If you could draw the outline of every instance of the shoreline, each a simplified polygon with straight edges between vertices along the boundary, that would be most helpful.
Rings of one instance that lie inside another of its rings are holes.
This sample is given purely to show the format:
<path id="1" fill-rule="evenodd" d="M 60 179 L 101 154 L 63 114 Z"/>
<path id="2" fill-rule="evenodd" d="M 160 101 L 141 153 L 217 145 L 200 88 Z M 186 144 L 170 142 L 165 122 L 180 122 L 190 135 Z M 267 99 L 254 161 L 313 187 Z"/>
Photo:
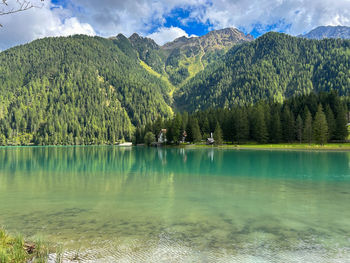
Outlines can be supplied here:
<path id="1" fill-rule="evenodd" d="M 25 238 L 20 234 L 13 234 L 8 232 L 0 225 L 0 262 L 16 262 L 20 263 L 31 262 L 47 262 L 49 258 L 50 254 L 54 252 L 53 247 L 50 246 L 49 243 L 43 241 L 39 239 L 35 240 L 32 240 Z M 57 259 L 61 259 L 61 251 L 56 250 L 55 254 L 56 254 Z"/>
<path id="2" fill-rule="evenodd" d="M 284 150 L 323 151 L 350 151 L 350 143 L 331 143 L 323 145 L 324 146 L 313 144 L 304 144 L 292 143 L 290 144 L 242 144 L 238 145 L 232 144 L 214 145 L 200 144 L 191 144 L 169 145 L 162 145 L 157 147 L 164 148 L 178 148 L 199 149 L 203 148 L 208 149 L 212 148 L 219 149 L 244 150 Z M 113 147 L 127 149 L 131 149 L 135 147 L 148 147 L 144 145 L 121 146 L 105 144 L 100 144 L 98 145 L 14 145 L 0 146 L 0 149 L 9 148 L 66 148 L 75 147 L 79 148 L 90 147 Z"/>
<path id="3" fill-rule="evenodd" d="M 350 143 L 344 143 L 342 144 L 327 144 L 323 146 L 312 144 L 311 145 L 305 144 L 254 144 L 248 145 L 250 144 L 244 145 L 206 145 L 200 144 L 182 145 L 186 148 L 190 148 L 194 149 L 205 148 L 226 149 L 239 150 L 284 150 L 307 151 L 350 151 Z"/>

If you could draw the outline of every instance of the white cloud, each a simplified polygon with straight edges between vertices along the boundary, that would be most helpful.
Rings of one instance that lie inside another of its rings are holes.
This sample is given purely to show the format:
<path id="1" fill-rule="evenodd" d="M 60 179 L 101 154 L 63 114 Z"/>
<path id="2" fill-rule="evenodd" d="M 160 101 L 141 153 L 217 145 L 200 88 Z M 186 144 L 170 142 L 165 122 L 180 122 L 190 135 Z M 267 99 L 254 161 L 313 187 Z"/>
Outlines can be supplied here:
<path id="1" fill-rule="evenodd" d="M 271 27 L 276 30 L 281 30 L 296 35 L 310 30 L 321 25 L 345 25 L 350 26 L 350 0 L 267 0 L 263 1 L 257 0 L 245 1 L 247 0 L 217 0 L 212 4 L 199 13 L 191 15 L 193 19 L 197 19 L 203 22 L 210 21 L 214 26 L 214 28 L 221 28 L 231 26 L 243 28 L 248 32 L 252 30 L 256 25 L 260 25 L 262 31 L 267 28 Z"/>
<path id="2" fill-rule="evenodd" d="M 168 27 L 170 28 L 165 27 L 161 27 L 155 32 L 147 36 L 148 37 L 153 39 L 157 44 L 162 45 L 175 39 L 182 36 L 189 37 L 187 33 L 182 29 L 177 27 Z M 190 37 L 194 36 L 195 35 L 191 35 Z"/>
<path id="3" fill-rule="evenodd" d="M 27 42 L 39 37 L 65 35 L 77 33 L 96 34 L 107 37 L 122 33 L 128 36 L 135 32 L 145 36 L 154 31 L 150 36 L 157 39 L 158 44 L 187 33 L 177 27 L 165 26 L 166 19 L 174 9 L 185 9 L 188 17 L 179 17 L 180 22 L 187 25 L 194 21 L 211 25 L 211 29 L 217 29 L 227 27 L 238 27 L 248 33 L 257 27 L 261 33 L 271 29 L 285 32 L 296 35 L 306 32 L 320 25 L 341 25 L 350 26 L 350 0 L 220 0 L 97 0 L 83 0 L 65 1 L 65 7 L 51 9 L 53 6 L 49 0 L 45 0 L 45 6 L 40 9 L 33 9 L 22 13 L 0 17 L 0 23 L 4 24 L 4 28 L 0 29 L 0 49 L 17 44 Z"/>
<path id="4" fill-rule="evenodd" d="M 215 29 L 227 27 L 237 27 L 249 32 L 258 26 L 262 32 L 267 29 L 281 30 L 296 35 L 310 30 L 321 25 L 345 25 L 350 26 L 350 0 L 238 0 L 135 0 L 131 1 L 119 0 L 76 0 L 73 2 L 84 10 L 79 17 L 82 21 L 86 21 L 93 25 L 96 31 L 100 34 L 104 36 L 114 35 L 120 32 L 129 35 L 135 32 L 145 34 L 154 28 L 155 23 L 161 29 L 164 25 L 165 18 L 169 15 L 174 8 L 181 8 L 186 9 L 189 13 L 189 17 L 181 19 L 184 24 L 192 20 L 212 24 Z"/>
<path id="5" fill-rule="evenodd" d="M 95 32 L 92 26 L 87 23 L 81 23 L 77 17 L 72 17 L 68 11 L 61 8 L 55 8 L 50 2 L 46 2 L 45 5 L 40 8 L 35 8 L 22 12 L 1 17 L 1 23 L 3 26 L 0 30 L 0 50 L 2 50 L 12 46 L 29 42 L 36 39 L 51 36 L 66 36 L 76 34 L 80 34 L 95 35 Z"/>
<path id="6" fill-rule="evenodd" d="M 182 8 L 187 9 L 193 7 L 197 7 L 205 4 L 208 0 L 132 0 L 128 1 L 122 0 L 75 0 L 71 7 L 73 9 L 79 9 L 81 11 L 78 17 L 83 21 L 87 22 L 94 26 L 95 31 L 100 35 L 107 36 L 117 35 L 118 33 L 122 33 L 126 35 L 130 35 L 135 32 L 144 35 L 146 35 L 156 27 L 163 27 L 165 22 L 165 18 L 169 15 L 174 8 Z"/>

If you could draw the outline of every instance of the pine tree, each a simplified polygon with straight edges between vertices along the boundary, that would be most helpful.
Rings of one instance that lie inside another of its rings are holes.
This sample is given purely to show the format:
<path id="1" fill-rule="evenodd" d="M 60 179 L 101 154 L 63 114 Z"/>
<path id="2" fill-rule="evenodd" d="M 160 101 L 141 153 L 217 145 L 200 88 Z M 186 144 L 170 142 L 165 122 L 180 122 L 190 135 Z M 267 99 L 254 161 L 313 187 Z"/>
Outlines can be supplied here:
<path id="1" fill-rule="evenodd" d="M 223 135 L 222 130 L 218 121 L 213 135 L 214 139 L 214 143 L 217 145 L 222 145 L 223 143 Z"/>
<path id="2" fill-rule="evenodd" d="M 151 132 L 147 132 L 144 138 L 144 141 L 147 146 L 150 146 L 154 141 L 155 143 L 155 137 L 153 133 Z"/>
<path id="3" fill-rule="evenodd" d="M 311 144 L 313 136 L 312 121 L 312 117 L 310 112 L 308 108 L 306 107 L 305 106 L 304 114 L 305 118 L 304 123 L 304 128 L 303 133 L 304 141 L 305 141 L 310 144 Z"/>
<path id="4" fill-rule="evenodd" d="M 275 111 L 271 119 L 270 130 L 270 140 L 275 143 L 279 143 L 281 139 L 281 124 L 280 117 L 278 111 Z"/>
<path id="5" fill-rule="evenodd" d="M 182 129 L 183 131 L 186 130 L 186 129 L 188 122 L 189 117 L 188 112 L 184 112 L 182 116 Z"/>
<path id="6" fill-rule="evenodd" d="M 289 142 L 291 142 L 295 140 L 295 126 L 294 128 L 295 123 L 293 114 L 290 110 L 289 106 L 288 105 L 284 107 L 282 115 L 282 129 L 283 137 L 284 141 Z"/>
<path id="7" fill-rule="evenodd" d="M 173 119 L 171 119 L 167 121 L 166 130 L 167 130 L 166 134 L 166 138 L 168 143 L 172 143 L 174 140 L 175 134 L 174 136 L 173 129 Z"/>
<path id="8" fill-rule="evenodd" d="M 244 107 L 240 109 L 237 109 L 235 116 L 235 137 L 237 141 L 237 143 L 239 143 L 243 141 L 248 139 L 249 133 L 249 122 L 247 114 L 247 112 Z"/>
<path id="9" fill-rule="evenodd" d="M 193 142 L 200 142 L 202 139 L 200 128 L 198 122 L 198 120 L 196 119 L 194 119 L 192 124 L 191 126 L 192 128 Z"/>
<path id="10" fill-rule="evenodd" d="M 335 136 L 334 136 L 336 140 L 342 140 L 342 141 L 346 139 L 348 135 L 347 122 L 347 114 L 346 107 L 343 105 L 339 104 L 336 109 L 337 113 L 336 120 L 335 119 L 336 125 L 335 132 Z"/>
<path id="11" fill-rule="evenodd" d="M 190 142 L 200 142 L 202 138 L 201 135 L 199 124 L 197 119 L 192 117 L 193 118 L 189 118 L 188 124 L 186 130 L 187 135 L 186 140 Z"/>
<path id="12" fill-rule="evenodd" d="M 297 116 L 296 125 L 296 130 L 297 138 L 300 144 L 302 142 L 303 134 L 303 123 L 302 119 L 300 115 Z"/>
<path id="13" fill-rule="evenodd" d="M 315 142 L 321 145 L 323 145 L 327 142 L 328 134 L 328 126 L 327 124 L 326 117 L 323 111 L 323 110 L 321 103 L 318 107 L 318 110 L 315 116 L 314 125 L 313 123 L 314 138 Z"/>
<path id="14" fill-rule="evenodd" d="M 163 122 L 162 118 L 160 117 L 159 116 L 153 124 L 152 127 L 152 129 L 151 129 L 154 134 L 158 134 L 161 130 L 161 129 L 165 128 L 162 126 L 164 125 Z"/>
<path id="15" fill-rule="evenodd" d="M 144 142 L 144 131 L 143 133 L 142 128 L 139 127 L 137 128 L 136 129 L 134 137 L 134 144 L 140 144 Z"/>
<path id="16" fill-rule="evenodd" d="M 173 136 L 172 140 L 176 143 L 179 143 L 180 139 L 181 141 L 182 129 L 182 119 L 180 114 L 176 114 L 172 122 L 172 124 L 170 128 L 172 136 Z"/>
<path id="17" fill-rule="evenodd" d="M 253 138 L 259 143 L 266 143 L 268 139 L 268 135 L 266 126 L 264 114 L 262 105 L 258 105 L 255 109 L 254 113 L 252 126 Z"/>
<path id="18" fill-rule="evenodd" d="M 209 122 L 207 116 L 205 116 L 203 124 L 202 129 L 203 134 L 210 134 L 210 127 Z"/>
<path id="19" fill-rule="evenodd" d="M 336 127 L 336 123 L 335 121 L 333 112 L 329 105 L 330 104 L 327 104 L 325 109 L 325 113 L 327 121 L 328 127 L 328 139 L 330 140 L 334 138 L 334 135 Z"/>

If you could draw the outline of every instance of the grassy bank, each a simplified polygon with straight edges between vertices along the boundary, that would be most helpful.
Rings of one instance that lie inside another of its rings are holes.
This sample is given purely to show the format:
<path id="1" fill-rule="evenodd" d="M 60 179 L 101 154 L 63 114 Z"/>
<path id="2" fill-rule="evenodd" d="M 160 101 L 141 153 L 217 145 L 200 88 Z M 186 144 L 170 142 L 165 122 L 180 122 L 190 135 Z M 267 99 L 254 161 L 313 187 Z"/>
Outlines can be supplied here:
<path id="1" fill-rule="evenodd" d="M 195 144 L 187 145 L 187 147 L 215 147 L 219 148 L 236 149 L 284 149 L 289 150 L 287 149 L 304 150 L 350 150 L 350 143 L 331 143 L 323 145 L 313 144 L 286 143 L 282 144 L 256 144 L 251 143 L 247 144 L 243 144 L 239 145 L 227 144 L 217 146 L 213 145 L 214 146 L 202 144 Z"/>
<path id="2" fill-rule="evenodd" d="M 37 262 L 35 263 L 47 262 L 50 251 L 48 245 L 44 244 L 42 241 L 38 240 L 34 242 L 25 241 L 23 237 L 19 235 L 14 236 L 7 233 L 4 229 L 0 228 L 0 263 L 14 263 Z"/>

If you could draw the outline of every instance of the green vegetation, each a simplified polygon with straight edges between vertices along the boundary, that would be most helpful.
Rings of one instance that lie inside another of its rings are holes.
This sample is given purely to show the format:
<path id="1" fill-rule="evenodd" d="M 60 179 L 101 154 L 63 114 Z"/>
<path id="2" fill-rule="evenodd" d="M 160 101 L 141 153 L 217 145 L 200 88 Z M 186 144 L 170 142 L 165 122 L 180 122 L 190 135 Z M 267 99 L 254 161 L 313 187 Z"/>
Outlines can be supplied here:
<path id="1" fill-rule="evenodd" d="M 270 32 L 251 42 L 231 48 L 223 58 L 211 64 L 184 85 L 175 96 L 176 104 L 179 108 L 189 111 L 203 110 L 220 107 L 229 108 L 238 104 L 243 105 L 251 104 L 264 99 L 272 99 L 278 102 L 295 95 L 300 95 L 315 92 L 337 90 L 341 96 L 350 94 L 350 52 L 350 40 L 328 39 L 319 41 L 293 37 L 283 34 Z"/>
<path id="2" fill-rule="evenodd" d="M 214 62 L 226 53 L 228 49 L 235 45 L 244 43 L 253 40 L 252 36 L 248 36 L 236 29 L 230 28 L 219 30 L 214 30 L 203 36 L 191 38 L 181 37 L 161 47 L 161 51 L 166 55 L 165 66 L 165 70 L 169 77 L 170 82 L 175 86 L 180 87 L 186 83 L 206 66 Z"/>
<path id="3" fill-rule="evenodd" d="M 327 122 L 326 117 L 323 111 L 322 105 L 319 105 L 318 110 L 315 117 L 314 124 L 314 138 L 315 142 L 321 145 L 325 144 L 327 142 L 328 134 L 328 126 Z"/>
<path id="4" fill-rule="evenodd" d="M 222 145 L 223 143 L 223 137 L 222 130 L 219 123 L 218 121 L 213 135 L 215 142 L 216 145 Z"/>
<path id="5" fill-rule="evenodd" d="M 173 114 L 170 106 L 169 87 L 159 78 L 150 74 L 140 65 L 139 60 L 128 39 L 120 40 L 110 40 L 97 37 L 75 36 L 66 38 L 49 38 L 35 41 L 27 45 L 17 47 L 0 53 L 0 143 L 7 145 L 21 145 L 34 144 L 38 145 L 87 144 L 101 144 L 112 143 L 122 139 L 131 140 L 135 127 L 155 120 L 157 116 L 168 118 Z"/>
<path id="6" fill-rule="evenodd" d="M 25 242 L 23 238 L 19 236 L 14 237 L 8 234 L 4 229 L 0 228 L 0 263 L 26 263 L 24 262 L 42 263 L 47 262 L 48 257 L 49 253 L 49 249 L 47 245 L 46 245 L 40 241 L 34 242 Z M 59 262 L 60 255 L 56 262 Z"/>
<path id="7" fill-rule="evenodd" d="M 161 47 L 152 40 L 135 34 L 128 38 L 122 35 L 109 39 L 79 35 L 71 37 L 48 38 L 35 41 L 29 44 L 16 47 L 0 53 L 0 145 L 72 145 L 113 144 L 118 141 L 144 142 L 146 133 L 150 131 L 157 136 L 161 128 L 167 128 L 168 141 L 179 144 L 187 134 L 186 140 L 198 142 L 209 137 L 218 122 L 222 130 L 224 141 L 240 143 L 248 141 L 262 143 L 295 142 L 317 142 L 323 144 L 328 141 L 343 140 L 349 135 L 346 126 L 348 105 L 336 95 L 336 101 L 327 101 L 315 94 L 309 95 L 308 99 L 303 99 L 305 94 L 335 91 L 342 97 L 348 96 L 350 91 L 350 41 L 330 39 L 320 41 L 297 38 L 277 33 L 268 33 L 254 41 L 237 30 L 226 29 L 212 32 L 200 38 L 180 38 Z M 322 111 L 316 116 L 318 104 L 322 104 Z"/>
<path id="8" fill-rule="evenodd" d="M 147 146 L 150 146 L 154 141 L 155 143 L 155 135 L 151 132 L 147 132 L 144 138 L 144 141 Z"/>
<path id="9" fill-rule="evenodd" d="M 314 143 L 321 145 L 331 142 L 344 142 L 347 138 L 348 134 L 347 121 L 346 117 L 350 103 L 349 98 L 340 97 L 335 91 L 327 93 L 322 92 L 318 94 L 312 93 L 308 95 L 296 96 L 286 100 L 281 104 L 272 100 L 266 101 L 261 101 L 253 105 L 245 106 L 236 106 L 229 109 L 225 109 L 219 108 L 200 111 L 190 114 L 186 112 L 182 114 L 178 113 L 172 119 L 166 120 L 158 119 L 156 123 L 151 123 L 140 129 L 136 136 L 136 140 L 140 143 L 144 133 L 152 132 L 156 136 L 159 132 L 161 128 L 166 128 L 168 142 L 174 144 L 179 144 L 184 131 L 187 133 L 186 141 L 196 143 L 209 137 L 210 133 L 214 132 L 215 144 L 223 144 L 223 142 L 234 144 L 245 144 L 253 142 L 263 145 L 270 143 L 278 144 L 281 143 L 287 143 L 304 142 L 309 144 Z M 326 113 L 322 110 L 326 108 Z"/>
<path id="10" fill-rule="evenodd" d="M 140 65 L 144 68 L 151 74 L 155 76 L 165 82 L 167 86 L 169 91 L 169 96 L 172 98 L 174 92 L 176 88 L 174 85 L 172 85 L 166 75 L 162 75 L 159 73 L 155 71 L 148 65 L 144 62 L 145 61 L 140 60 Z M 169 107 L 172 113 L 172 109 L 169 105 Z"/>
<path id="11" fill-rule="evenodd" d="M 135 33 L 128 39 L 131 43 L 133 48 L 137 51 L 138 55 L 139 58 L 143 61 L 155 71 L 160 74 L 164 74 L 164 65 L 165 55 L 163 51 L 161 49 L 152 39 L 148 38 L 144 38 Z M 119 35 L 119 37 L 126 38 L 122 35 Z"/>
<path id="12" fill-rule="evenodd" d="M 340 150 L 338 151 L 346 150 L 346 151 L 350 150 L 350 143 L 327 143 L 323 145 L 316 144 L 312 143 L 313 144 L 303 143 L 288 143 L 268 144 L 264 144 L 249 143 L 245 144 L 227 144 L 218 146 L 218 147 L 226 149 L 264 149 L 293 150 Z M 213 147 L 208 145 L 202 144 L 192 144 L 187 146 L 188 147 L 194 147 L 198 148 L 209 147 Z"/>

